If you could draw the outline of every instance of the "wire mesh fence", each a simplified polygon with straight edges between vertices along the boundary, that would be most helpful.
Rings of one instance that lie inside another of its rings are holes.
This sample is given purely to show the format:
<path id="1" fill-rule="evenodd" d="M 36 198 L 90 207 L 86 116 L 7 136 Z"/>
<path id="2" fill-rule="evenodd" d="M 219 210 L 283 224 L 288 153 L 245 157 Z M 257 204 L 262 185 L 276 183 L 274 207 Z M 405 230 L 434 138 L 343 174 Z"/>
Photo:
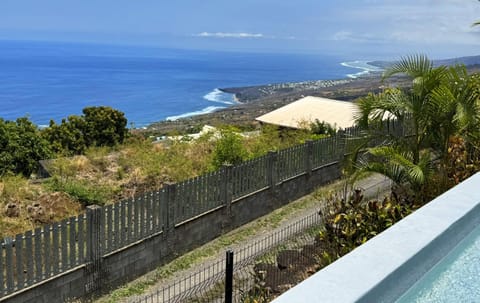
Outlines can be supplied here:
<path id="1" fill-rule="evenodd" d="M 233 254 L 233 302 L 249 302 L 254 296 L 262 295 L 261 291 L 273 296 L 301 281 L 305 278 L 300 272 L 300 268 L 306 268 L 309 273 L 312 269 L 308 269 L 315 264 L 314 259 L 311 254 L 316 232 L 321 227 L 321 218 L 318 213 L 314 213 L 246 245 L 240 248 L 232 250 Z M 199 270 L 168 285 L 161 288 L 148 296 L 133 298 L 130 302 L 172 303 L 177 302 L 202 303 L 211 302 L 225 302 L 226 258 L 221 258 Z"/>

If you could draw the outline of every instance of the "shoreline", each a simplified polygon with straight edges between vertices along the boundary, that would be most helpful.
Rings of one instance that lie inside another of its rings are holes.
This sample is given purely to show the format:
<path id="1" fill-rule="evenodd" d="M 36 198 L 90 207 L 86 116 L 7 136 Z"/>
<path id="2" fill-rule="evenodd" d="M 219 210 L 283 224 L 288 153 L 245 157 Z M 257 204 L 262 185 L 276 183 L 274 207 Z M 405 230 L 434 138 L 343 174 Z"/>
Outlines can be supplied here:
<path id="1" fill-rule="evenodd" d="M 411 84 L 403 75 L 392 76 L 388 81 L 382 81 L 382 71 L 372 71 L 353 79 L 348 78 L 333 80 L 317 80 L 297 82 L 291 82 L 241 87 L 219 88 L 220 91 L 233 94 L 233 99 L 238 103 L 207 114 L 191 116 L 173 121 L 161 121 L 148 125 L 144 131 L 151 134 L 164 135 L 175 133 L 194 133 L 206 124 L 216 126 L 231 125 L 246 129 L 255 129 L 260 124 L 254 119 L 260 116 L 299 99 L 305 96 L 315 96 L 344 101 L 353 101 L 370 93 L 377 93 L 389 86 L 406 87 Z M 445 65 L 451 65 L 457 63 L 466 63 L 468 73 L 480 72 L 480 67 L 479 63 L 462 62 L 457 60 L 462 58 L 439 61 Z M 380 69 L 388 67 L 389 61 L 371 61 L 366 63 Z"/>
<path id="2" fill-rule="evenodd" d="M 316 80 L 296 82 L 288 82 L 262 85 L 239 87 L 218 88 L 221 92 L 232 94 L 235 101 L 239 103 L 250 103 L 266 97 L 283 93 L 311 90 L 318 90 L 320 89 L 348 83 L 355 79 L 347 78 L 343 79 L 331 80 Z"/>
<path id="3" fill-rule="evenodd" d="M 359 70 L 361 72 L 346 74 L 344 78 L 336 79 L 309 80 L 272 83 L 256 85 L 235 87 L 215 88 L 210 92 L 206 94 L 203 98 L 209 101 L 223 104 L 228 106 L 210 106 L 198 111 L 184 113 L 168 117 L 161 121 L 152 124 L 155 124 L 166 121 L 175 122 L 180 120 L 202 115 L 212 114 L 219 111 L 225 110 L 233 106 L 246 103 L 249 104 L 270 96 L 287 93 L 292 93 L 301 91 L 318 90 L 324 88 L 348 83 L 358 78 L 369 77 L 383 70 L 382 68 L 374 65 L 369 62 L 363 60 L 347 61 L 339 63 L 340 65 Z M 222 94 L 232 95 L 227 98 L 222 98 Z M 145 128 L 150 128 L 151 124 Z"/>
<path id="4" fill-rule="evenodd" d="M 206 124 L 214 126 L 231 125 L 247 129 L 253 129 L 257 127 L 259 123 L 254 119 L 257 117 L 308 95 L 328 98 L 346 101 L 352 101 L 371 92 L 377 92 L 382 88 L 381 78 L 381 74 L 377 72 L 371 72 L 371 73 L 354 79 L 350 78 L 331 80 L 318 80 L 270 84 L 253 86 L 218 88 L 221 92 L 232 94 L 234 99 L 237 103 L 210 113 L 186 117 L 171 121 L 165 120 L 148 125 L 144 131 L 151 134 L 160 135 L 166 135 L 174 133 L 194 133 Z"/>

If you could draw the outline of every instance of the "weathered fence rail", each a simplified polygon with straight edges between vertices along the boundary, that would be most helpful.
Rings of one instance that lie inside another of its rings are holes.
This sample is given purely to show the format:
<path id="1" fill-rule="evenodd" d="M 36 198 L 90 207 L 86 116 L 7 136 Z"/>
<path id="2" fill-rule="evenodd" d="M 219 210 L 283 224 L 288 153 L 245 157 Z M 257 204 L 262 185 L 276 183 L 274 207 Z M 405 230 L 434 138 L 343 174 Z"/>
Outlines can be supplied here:
<path id="1" fill-rule="evenodd" d="M 71 276 L 70 286 L 61 295 L 42 299 L 46 301 L 57 301 L 84 295 L 99 288 L 96 284 L 103 279 L 114 285 L 136 276 L 172 258 L 177 254 L 209 241 L 222 233 L 254 219 L 303 195 L 316 186 L 340 177 L 339 161 L 354 148 L 355 140 L 349 140 L 361 136 L 361 129 L 354 127 L 340 132 L 335 136 L 305 143 L 244 162 L 235 166 L 226 166 L 219 170 L 175 184 L 168 185 L 161 189 L 110 205 L 90 208 L 86 213 L 15 236 L 2 239 L 0 243 L 0 301 L 15 298 L 16 294 L 23 290 L 50 280 L 55 277 L 61 277 L 73 270 L 83 267 L 84 273 Z M 397 134 L 404 131 L 396 121 L 386 121 L 384 128 L 388 133 Z M 127 250 L 133 245 L 140 247 L 133 249 L 141 260 L 134 259 Z M 39 298 L 32 295 L 32 303 Z M 244 201 L 238 206 L 237 201 Z M 126 266 L 119 269 L 115 266 Z M 116 275 L 120 277 L 107 278 Z"/>

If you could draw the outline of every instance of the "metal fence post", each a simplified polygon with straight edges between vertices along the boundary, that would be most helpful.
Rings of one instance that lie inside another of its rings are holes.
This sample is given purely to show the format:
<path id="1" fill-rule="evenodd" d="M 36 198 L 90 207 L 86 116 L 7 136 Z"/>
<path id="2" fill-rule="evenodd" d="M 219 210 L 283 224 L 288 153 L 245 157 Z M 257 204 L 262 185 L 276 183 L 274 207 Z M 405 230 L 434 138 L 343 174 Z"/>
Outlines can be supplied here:
<path id="1" fill-rule="evenodd" d="M 232 250 L 228 250 L 226 253 L 226 260 L 225 281 L 225 303 L 232 303 L 233 301 L 233 272 L 234 254 Z"/>

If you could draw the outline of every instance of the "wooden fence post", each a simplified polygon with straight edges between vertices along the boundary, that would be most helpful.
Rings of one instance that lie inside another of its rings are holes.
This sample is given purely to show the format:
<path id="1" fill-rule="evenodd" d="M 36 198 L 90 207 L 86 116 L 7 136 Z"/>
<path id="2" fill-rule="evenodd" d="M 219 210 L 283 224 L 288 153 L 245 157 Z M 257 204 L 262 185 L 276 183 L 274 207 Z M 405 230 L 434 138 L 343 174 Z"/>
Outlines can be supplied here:
<path id="1" fill-rule="evenodd" d="M 176 194 L 176 184 L 174 183 L 167 183 L 166 186 L 166 195 L 167 215 L 167 233 L 168 233 L 172 232 L 175 227 L 175 212 Z"/>
<path id="2" fill-rule="evenodd" d="M 179 202 L 176 199 L 176 183 L 165 183 L 164 210 L 166 213 L 164 224 L 164 235 L 166 239 L 166 245 L 167 245 L 166 249 L 167 255 L 173 254 L 174 250 L 175 240 L 175 209 L 176 205 L 175 204 Z"/>
<path id="3" fill-rule="evenodd" d="M 268 185 L 272 193 L 275 189 L 278 176 L 277 175 L 277 170 L 278 152 L 276 151 L 269 151 L 267 155 L 267 174 Z"/>
<path id="4" fill-rule="evenodd" d="M 337 139 L 337 148 L 338 160 L 341 161 L 343 160 L 345 156 L 349 153 L 347 146 L 346 138 L 346 134 L 344 130 L 339 130 L 336 135 Z"/>
<path id="5" fill-rule="evenodd" d="M 104 279 L 103 264 L 102 259 L 104 235 L 103 232 L 103 212 L 101 207 L 97 205 L 87 206 L 87 258 L 85 291 L 88 294 L 94 293 L 101 290 Z"/>
<path id="6" fill-rule="evenodd" d="M 307 140 L 306 143 L 305 156 L 304 154 L 305 164 L 305 171 L 308 177 L 312 176 L 311 175 L 313 164 L 313 140 Z"/>
<path id="7" fill-rule="evenodd" d="M 224 221 L 223 227 L 229 226 L 231 222 L 232 213 L 231 206 L 233 194 L 232 181 L 232 175 L 233 165 L 227 164 L 222 166 L 223 179 L 221 184 L 222 188 L 221 187 L 223 203 L 225 205 L 224 218 L 223 223 Z"/>

